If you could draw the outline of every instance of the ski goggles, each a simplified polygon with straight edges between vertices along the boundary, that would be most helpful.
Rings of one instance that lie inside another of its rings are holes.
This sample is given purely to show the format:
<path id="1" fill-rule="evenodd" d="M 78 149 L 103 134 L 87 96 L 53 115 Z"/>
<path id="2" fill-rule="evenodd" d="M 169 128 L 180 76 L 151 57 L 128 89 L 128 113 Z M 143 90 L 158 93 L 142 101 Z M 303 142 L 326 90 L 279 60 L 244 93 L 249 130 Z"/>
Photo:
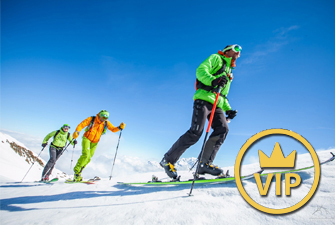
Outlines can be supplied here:
<path id="1" fill-rule="evenodd" d="M 102 113 L 101 115 L 100 113 L 100 117 L 105 120 L 109 119 L 108 118 L 108 115 Z"/>
<path id="2" fill-rule="evenodd" d="M 242 47 L 236 44 L 232 45 L 222 50 L 222 52 L 223 52 L 227 51 L 231 49 L 235 52 L 236 52 L 236 53 L 241 51 L 242 49 Z"/>
<path id="3" fill-rule="evenodd" d="M 63 129 L 70 129 L 70 126 L 63 126 Z"/>

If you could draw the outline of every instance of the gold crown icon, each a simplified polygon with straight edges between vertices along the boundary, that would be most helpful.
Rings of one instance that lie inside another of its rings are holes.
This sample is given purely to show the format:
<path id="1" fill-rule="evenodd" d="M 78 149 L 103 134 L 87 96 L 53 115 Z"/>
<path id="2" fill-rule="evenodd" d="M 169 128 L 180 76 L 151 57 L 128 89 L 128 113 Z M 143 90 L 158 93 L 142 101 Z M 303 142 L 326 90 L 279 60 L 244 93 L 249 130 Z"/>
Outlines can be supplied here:
<path id="1" fill-rule="evenodd" d="M 270 158 L 260 150 L 259 149 L 259 154 L 260 164 L 261 168 L 294 168 L 295 164 L 296 150 L 295 150 L 292 152 L 285 158 L 282 151 L 280 146 L 278 142 L 276 142 L 274 149 L 270 157 Z"/>

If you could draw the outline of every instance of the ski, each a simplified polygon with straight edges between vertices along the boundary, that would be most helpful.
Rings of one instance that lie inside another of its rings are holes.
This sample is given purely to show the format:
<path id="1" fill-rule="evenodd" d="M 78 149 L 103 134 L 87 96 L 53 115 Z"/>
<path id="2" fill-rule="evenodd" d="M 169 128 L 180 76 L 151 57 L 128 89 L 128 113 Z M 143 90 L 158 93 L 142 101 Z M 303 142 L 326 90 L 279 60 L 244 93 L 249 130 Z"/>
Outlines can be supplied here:
<path id="1" fill-rule="evenodd" d="M 118 182 L 118 184 L 129 185 L 177 185 L 190 184 L 193 182 L 193 178 L 189 180 L 182 181 L 178 180 L 174 180 L 166 182 L 160 181 L 158 180 L 154 181 L 131 183 Z M 224 183 L 228 182 L 235 181 L 235 177 L 216 177 L 218 178 L 210 179 L 200 178 L 195 180 L 194 183 L 199 184 L 203 184 L 220 183 Z M 261 169 L 256 172 L 245 176 L 241 176 L 241 179 L 244 180 L 252 178 L 255 173 L 260 173 L 260 174 L 265 170 Z"/>
<path id="2" fill-rule="evenodd" d="M 118 182 L 118 184 L 125 185 L 151 185 L 149 186 L 156 185 L 177 185 L 190 184 L 194 181 L 192 179 L 185 181 L 180 181 L 180 179 L 164 182 L 165 181 L 161 181 L 156 177 L 154 175 L 152 181 L 144 182 L 136 182 L 132 183 Z M 235 181 L 235 177 L 222 177 L 224 178 L 206 179 L 202 178 L 195 180 L 195 182 L 193 183 L 200 184 L 221 183 L 232 182 L 230 181 Z M 279 173 L 283 173 L 281 174 L 296 172 L 310 169 L 314 167 L 314 165 L 306 167 L 297 169 L 296 169 L 284 171 L 272 172 L 274 174 Z M 261 177 L 262 176 L 268 176 L 268 172 L 263 174 L 264 169 L 262 169 L 256 172 L 245 176 L 241 176 L 241 180 L 245 180 L 253 178 L 255 173 L 259 173 Z M 335 155 L 331 152 L 329 153 L 332 155 L 329 159 L 322 162 L 319 164 L 321 165 L 334 161 L 335 157 Z"/>
<path id="3" fill-rule="evenodd" d="M 303 168 L 290 170 L 284 171 L 272 172 L 272 174 L 276 174 L 280 173 L 282 174 L 296 172 L 305 170 L 310 169 L 314 167 L 314 165 L 306 167 Z M 334 161 L 335 157 L 335 155 L 331 152 L 329 153 L 332 155 L 329 159 L 324 161 L 320 163 L 320 166 L 324 164 L 328 163 L 332 161 Z M 261 174 L 260 176 L 266 176 L 270 173 L 263 173 L 265 174 Z"/>
<path id="4" fill-rule="evenodd" d="M 70 179 L 66 180 L 65 183 L 69 184 L 78 183 L 93 184 L 95 184 L 95 181 L 88 181 L 90 180 L 82 181 L 74 181 Z"/>
<path id="5" fill-rule="evenodd" d="M 51 183 L 58 181 L 58 178 L 54 178 L 48 181 L 36 181 L 34 182 L 44 183 L 48 183 L 46 184 Z"/>
<path id="6" fill-rule="evenodd" d="M 325 161 L 321 163 L 320 164 L 320 165 L 333 161 L 335 158 L 335 154 L 331 152 L 329 153 L 333 156 L 332 157 Z"/>
<path id="7" fill-rule="evenodd" d="M 101 180 L 99 177 L 95 176 L 94 178 L 84 181 L 76 181 L 69 179 L 68 179 L 64 182 L 70 184 L 75 183 L 80 183 L 91 184 L 95 184 L 97 180 L 98 181 Z"/>

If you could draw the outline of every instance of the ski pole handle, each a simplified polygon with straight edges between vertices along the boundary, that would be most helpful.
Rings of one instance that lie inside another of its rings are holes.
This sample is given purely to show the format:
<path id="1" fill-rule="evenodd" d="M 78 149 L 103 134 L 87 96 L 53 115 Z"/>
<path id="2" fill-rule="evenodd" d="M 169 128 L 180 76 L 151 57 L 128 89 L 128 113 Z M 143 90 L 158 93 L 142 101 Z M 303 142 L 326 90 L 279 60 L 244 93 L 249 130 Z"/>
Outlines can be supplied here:
<path id="1" fill-rule="evenodd" d="M 75 144 L 73 146 L 74 149 L 77 143 L 77 141 L 78 140 L 74 139 L 73 140 L 72 139 L 70 143 L 71 143 Z"/>
<path id="2" fill-rule="evenodd" d="M 214 88 L 213 92 L 214 90 L 214 93 L 221 93 L 221 88 L 222 90 L 223 86 L 216 86 L 218 87 Z"/>

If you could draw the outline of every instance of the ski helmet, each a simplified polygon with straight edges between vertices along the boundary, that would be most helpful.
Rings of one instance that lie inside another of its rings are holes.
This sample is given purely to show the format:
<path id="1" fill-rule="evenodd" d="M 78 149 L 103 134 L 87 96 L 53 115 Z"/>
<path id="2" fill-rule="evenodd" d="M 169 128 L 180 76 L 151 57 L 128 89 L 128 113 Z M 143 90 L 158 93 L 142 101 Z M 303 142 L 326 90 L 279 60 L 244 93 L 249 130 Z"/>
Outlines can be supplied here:
<path id="1" fill-rule="evenodd" d="M 65 124 L 61 127 L 63 128 L 61 129 L 66 128 L 70 129 L 70 125 L 66 124 Z"/>
<path id="2" fill-rule="evenodd" d="M 99 116 L 103 117 L 108 119 L 109 117 L 109 112 L 106 110 L 102 110 L 99 112 Z"/>

